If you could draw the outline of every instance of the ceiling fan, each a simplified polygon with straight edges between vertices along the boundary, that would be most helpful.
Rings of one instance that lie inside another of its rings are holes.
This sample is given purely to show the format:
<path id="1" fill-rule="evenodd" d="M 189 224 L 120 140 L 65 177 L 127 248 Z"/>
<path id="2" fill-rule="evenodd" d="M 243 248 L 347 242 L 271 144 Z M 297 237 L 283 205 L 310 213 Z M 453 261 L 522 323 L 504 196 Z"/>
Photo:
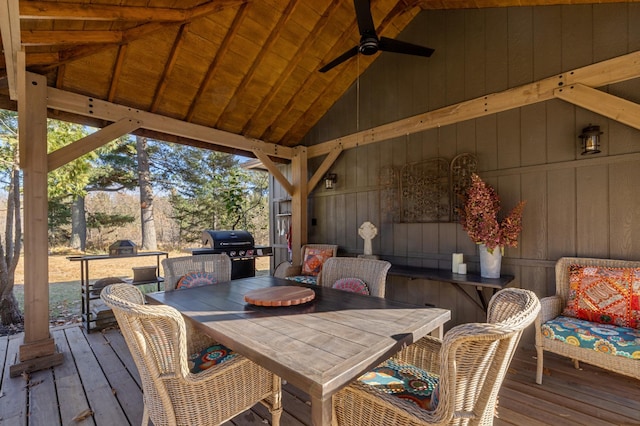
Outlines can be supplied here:
<path id="1" fill-rule="evenodd" d="M 354 0 L 354 4 L 359 31 L 361 38 L 358 46 L 353 47 L 318 70 L 323 73 L 346 61 L 359 53 L 366 55 L 372 55 L 380 51 L 393 52 L 426 57 L 430 57 L 434 50 L 430 48 L 417 45 L 385 37 L 378 37 L 375 30 L 370 8 L 370 0 Z"/>

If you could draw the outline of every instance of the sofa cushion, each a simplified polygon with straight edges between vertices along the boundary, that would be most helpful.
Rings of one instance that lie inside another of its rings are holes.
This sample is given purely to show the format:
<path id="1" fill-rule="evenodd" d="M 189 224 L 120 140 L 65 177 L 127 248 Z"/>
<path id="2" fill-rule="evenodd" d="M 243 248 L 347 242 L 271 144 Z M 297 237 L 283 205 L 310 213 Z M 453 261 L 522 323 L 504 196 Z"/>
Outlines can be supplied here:
<path id="1" fill-rule="evenodd" d="M 609 324 L 601 324 L 566 316 L 559 316 L 541 325 L 541 332 L 544 337 L 557 340 L 576 346 L 618 356 L 640 360 L 640 330 L 633 328 L 616 326 Z"/>
<path id="2" fill-rule="evenodd" d="M 302 269 L 302 275 L 317 276 L 321 272 L 323 264 L 328 258 L 333 257 L 333 249 L 321 249 L 306 247 L 305 249 L 303 262 Z"/>
<path id="3" fill-rule="evenodd" d="M 569 295 L 567 304 L 562 314 L 568 316 L 604 324 L 611 324 L 624 327 L 640 328 L 640 268 L 619 268 L 592 266 L 570 265 L 569 274 Z"/>
<path id="4" fill-rule="evenodd" d="M 343 278 L 336 281 L 332 286 L 333 288 L 351 292 L 366 295 L 370 295 L 369 289 L 367 285 L 363 280 L 356 278 Z"/>
<path id="5" fill-rule="evenodd" d="M 421 369 L 413 365 L 394 359 L 389 359 L 382 364 L 371 371 L 361 376 L 358 380 L 380 391 L 397 397 L 412 403 L 425 410 L 432 411 L 437 407 L 439 396 L 439 376 L 430 372 Z"/>
<path id="6" fill-rule="evenodd" d="M 310 276 L 300 275 L 298 276 L 290 276 L 286 277 L 287 280 L 291 280 L 297 282 L 307 284 L 317 285 L 317 277 L 315 276 Z"/>
<path id="7" fill-rule="evenodd" d="M 202 272 L 190 272 L 181 277 L 177 283 L 176 288 L 177 289 L 189 288 L 202 286 L 207 285 L 216 284 L 217 280 L 216 275 L 212 273 Z"/>
<path id="8" fill-rule="evenodd" d="M 198 353 L 192 354 L 189 358 L 189 367 L 191 372 L 195 374 L 203 371 L 209 368 L 234 358 L 237 354 L 225 346 L 220 344 L 215 344 L 202 350 Z"/>

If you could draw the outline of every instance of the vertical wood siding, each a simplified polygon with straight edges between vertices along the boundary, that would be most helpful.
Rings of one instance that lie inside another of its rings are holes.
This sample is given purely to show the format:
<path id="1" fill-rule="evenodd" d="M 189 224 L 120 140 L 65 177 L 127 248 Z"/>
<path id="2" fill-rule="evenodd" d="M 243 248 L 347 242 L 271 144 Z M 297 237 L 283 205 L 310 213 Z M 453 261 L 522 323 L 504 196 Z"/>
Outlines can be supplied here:
<path id="1" fill-rule="evenodd" d="M 310 196 L 309 218 L 318 222 L 310 228 L 310 242 L 337 243 L 343 256 L 361 253 L 364 245 L 356 230 L 365 219 L 377 225 L 378 235 L 373 241 L 373 252 L 395 263 L 450 268 L 451 252 L 463 252 L 470 270 L 478 271 L 477 250 L 458 223 L 392 223 L 381 196 L 378 171 L 384 166 L 396 166 L 441 156 L 450 159 L 463 152 L 471 152 L 479 158 L 479 174 L 499 191 L 504 210 L 509 210 L 521 199 L 527 200 L 524 216 L 524 227 L 518 248 L 506 248 L 502 272 L 515 275 L 514 286 L 532 289 L 541 297 L 554 293 L 553 268 L 558 257 L 569 256 L 640 259 L 640 132 L 558 99 L 345 151 L 330 170 L 338 175 L 337 189 L 328 191 L 321 184 Z M 432 47 L 437 51 L 428 59 L 383 53 L 359 80 L 306 137 L 305 144 L 312 144 L 490 93 L 500 91 L 640 49 L 640 4 L 598 4 L 421 12 L 398 38 Z M 463 322 L 484 320 L 483 313 L 447 284 L 389 277 L 386 297 L 453 309 L 450 326 Z M 602 126 L 602 154 L 581 157 L 578 135 L 589 123 Z M 600 90 L 640 103 L 640 78 L 606 87 Z"/>

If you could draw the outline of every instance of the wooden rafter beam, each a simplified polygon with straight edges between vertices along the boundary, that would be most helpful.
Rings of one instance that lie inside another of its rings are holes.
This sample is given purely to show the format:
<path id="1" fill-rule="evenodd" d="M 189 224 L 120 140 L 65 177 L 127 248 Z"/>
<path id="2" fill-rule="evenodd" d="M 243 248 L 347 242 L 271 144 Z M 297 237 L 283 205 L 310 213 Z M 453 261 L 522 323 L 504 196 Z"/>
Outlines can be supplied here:
<path id="1" fill-rule="evenodd" d="M 50 172 L 106 144 L 122 136 L 130 133 L 141 126 L 141 122 L 137 120 L 129 119 L 124 118 L 91 134 L 86 136 L 48 154 L 48 171 Z"/>
<path id="2" fill-rule="evenodd" d="M 154 92 L 154 96 L 150 108 L 150 112 L 156 112 L 160 101 L 162 99 L 168 83 L 168 77 L 172 72 L 176 63 L 179 51 L 185 39 L 185 37 L 188 31 L 189 23 L 184 23 L 180 28 L 177 35 L 174 40 L 174 44 L 173 44 L 158 84 Z"/>
<path id="3" fill-rule="evenodd" d="M 342 148 L 340 145 L 336 145 L 331 151 L 324 159 L 309 181 L 308 184 L 308 193 L 311 193 L 313 190 L 322 179 L 325 174 L 333 164 L 342 152 Z"/>
<path id="4" fill-rule="evenodd" d="M 316 109 L 316 105 L 326 99 L 330 92 L 340 90 L 336 88 L 345 82 L 344 75 L 353 71 L 354 76 L 357 72 L 362 73 L 373 61 L 375 57 L 364 57 L 359 54 L 357 60 L 353 60 L 349 63 L 340 65 L 344 68 L 342 72 L 332 72 L 330 77 L 321 73 L 315 73 L 307 79 L 297 94 L 293 96 L 286 106 L 273 122 L 281 122 L 285 116 L 290 114 L 300 101 L 300 97 L 303 93 L 307 96 L 313 92 L 310 88 L 317 84 L 317 80 L 330 78 L 330 82 L 324 82 L 319 86 L 324 88 L 310 103 L 308 107 L 304 108 L 305 111 L 312 111 Z M 260 137 L 265 140 L 280 139 L 296 144 L 300 142 L 292 135 L 296 134 L 295 130 L 310 119 L 306 114 L 302 114 L 288 129 L 278 129 L 280 134 L 275 133 L 276 127 L 271 127 L 269 132 Z M 413 13 L 418 14 L 418 9 L 414 12 L 402 3 L 398 3 L 389 11 L 377 26 L 376 31 L 377 35 L 384 35 L 393 25 L 393 21 L 402 14 Z M 345 45 L 345 40 L 349 40 L 353 34 L 358 34 L 357 23 L 354 19 L 349 27 L 337 41 L 330 51 L 335 55 L 339 52 L 344 51 L 349 47 Z"/>
<path id="5" fill-rule="evenodd" d="M 341 4 L 341 0 L 333 0 L 321 17 L 307 36 L 299 45 L 298 49 L 295 53 L 293 59 L 288 63 L 287 67 L 279 77 L 278 80 L 266 96 L 262 98 L 260 104 L 247 122 L 242 131 L 243 134 L 255 134 L 259 135 L 264 134 L 265 128 L 260 129 L 255 127 L 258 116 L 261 112 L 265 111 L 270 104 L 286 83 L 290 81 L 291 76 L 303 59 L 307 57 L 309 51 L 315 49 L 316 45 L 312 41 L 315 36 L 321 33 L 333 17 Z"/>
<path id="6" fill-rule="evenodd" d="M 514 1 L 500 0 L 419 0 L 418 4 L 422 9 L 429 10 L 458 9 L 471 9 L 516 6 L 563 5 L 601 3 L 615 3 L 620 0 L 598 0 L 596 1 L 590 0 L 518 0 L 516 5 Z M 639 2 L 640 0 L 631 0 L 627 2 Z"/>
<path id="7" fill-rule="evenodd" d="M 248 0 L 213 0 L 209 2 L 185 11 L 180 15 L 183 19 L 161 19 L 150 22 L 146 19 L 139 22 L 149 22 L 124 31 L 97 31 L 93 32 L 81 31 L 49 31 L 45 32 L 37 31 L 29 31 L 28 40 L 35 46 L 51 45 L 51 46 L 72 44 L 76 46 L 54 53 L 35 57 L 34 63 L 28 63 L 28 65 L 40 67 L 39 71 L 46 73 L 52 69 L 64 64 L 99 52 L 117 45 L 123 45 L 131 42 L 168 27 L 189 22 L 197 18 L 229 8 L 247 4 Z M 93 33 L 83 36 L 76 37 L 73 42 L 68 43 L 68 36 L 81 33 Z M 130 9 L 122 6 L 108 6 L 109 9 Z M 140 16 L 134 10 L 130 16 Z M 33 54 L 29 54 L 28 62 L 30 59 Z M 126 20 L 138 21 L 132 18 Z M 131 8 L 135 9 L 148 9 L 146 8 Z M 56 37 L 55 33 L 62 33 Z"/>
<path id="8" fill-rule="evenodd" d="M 521 86 L 459 103 L 397 121 L 311 146 L 308 150 L 308 157 L 311 158 L 328 154 L 337 144 L 341 144 L 344 150 L 358 146 L 373 143 L 485 116 L 554 98 L 558 89 L 580 84 L 591 87 L 598 87 L 640 77 L 640 50 L 632 53 L 597 63 Z"/>
<path id="9" fill-rule="evenodd" d="M 254 154 L 267 169 L 287 192 L 290 196 L 294 194 L 294 187 L 288 180 L 281 172 L 280 170 L 275 164 L 269 157 L 268 155 L 264 153 L 260 150 L 255 150 Z"/>
<path id="10" fill-rule="evenodd" d="M 567 87 L 556 89 L 553 94 L 558 98 L 583 108 L 594 112 L 634 128 L 640 129 L 640 105 L 593 88 L 580 84 L 575 84 Z"/>
<path id="11" fill-rule="evenodd" d="M 292 96 L 285 106 L 281 110 L 279 114 L 273 119 L 271 123 L 260 136 L 261 139 L 266 140 L 270 139 L 275 134 L 275 128 L 274 124 L 282 121 L 283 117 L 291 113 L 291 111 L 296 104 L 301 99 L 300 97 L 302 93 L 311 93 L 308 89 L 316 84 L 318 79 L 326 79 L 326 76 L 322 75 L 311 75 L 298 89 L 296 93 Z M 353 19 L 333 45 L 329 51 L 329 55 L 334 56 L 336 52 L 341 52 L 345 50 L 346 42 L 352 38 L 353 34 L 357 34 L 357 23 L 355 15 Z M 326 85 L 331 86 L 333 81 L 338 76 L 334 75 L 333 80 Z"/>
<path id="12" fill-rule="evenodd" d="M 227 102 L 225 107 L 219 117 L 215 127 L 220 126 L 226 119 L 231 104 L 231 100 L 235 98 L 237 94 L 246 90 L 247 86 L 252 80 L 257 69 L 261 68 L 263 59 L 270 53 L 274 44 L 278 41 L 281 34 L 285 29 L 287 23 L 292 17 L 295 7 L 299 4 L 297 0 L 290 0 L 274 27 L 271 33 L 255 58 L 252 62 L 250 69 L 244 75 L 240 83 L 234 87 L 234 91 Z"/>
<path id="13" fill-rule="evenodd" d="M 27 20 L 71 20 L 94 21 L 128 21 L 147 22 L 151 21 L 162 22 L 183 22 L 207 14 L 217 12 L 229 7 L 234 7 L 246 2 L 248 0 L 213 0 L 190 9 L 179 9 L 152 7 L 115 6 L 95 4 L 88 4 L 36 1 L 20 2 L 20 18 Z"/>
<path id="14" fill-rule="evenodd" d="M 117 54 L 112 73 L 112 76 L 107 97 L 108 102 L 112 102 L 114 98 L 120 78 L 121 72 L 123 65 L 127 49 L 127 44 L 119 46 Z"/>
<path id="15" fill-rule="evenodd" d="M 111 103 L 97 99 L 49 87 L 47 93 L 48 107 L 52 109 L 111 122 L 115 122 L 125 119 L 137 120 L 143 123 L 142 128 L 155 132 L 212 144 L 250 152 L 258 150 L 270 156 L 287 159 L 291 159 L 294 154 L 293 149 L 227 132 L 163 116 L 121 105 Z"/>
<path id="16" fill-rule="evenodd" d="M 185 117 L 185 121 L 192 121 L 198 99 L 200 99 L 211 83 L 219 64 L 229 49 L 231 43 L 246 15 L 246 10 L 249 5 L 245 3 L 240 6 L 217 52 L 206 73 L 204 78 L 199 87 L 197 93 L 194 97 L 192 102 Z"/>
<path id="17" fill-rule="evenodd" d="M 116 44 L 121 43 L 124 39 L 124 32 L 120 31 L 73 31 L 25 30 L 21 32 L 21 40 L 23 46 L 41 46 L 64 45 L 93 44 Z"/>
<path id="18" fill-rule="evenodd" d="M 7 75 L 9 91 L 11 99 L 16 100 L 18 96 L 17 85 L 17 77 L 18 69 L 17 58 L 18 54 L 21 50 L 20 29 L 20 25 L 18 13 L 18 0 L 6 0 L 0 4 L 0 33 L 2 37 L 2 46 L 4 51 L 5 65 Z"/>

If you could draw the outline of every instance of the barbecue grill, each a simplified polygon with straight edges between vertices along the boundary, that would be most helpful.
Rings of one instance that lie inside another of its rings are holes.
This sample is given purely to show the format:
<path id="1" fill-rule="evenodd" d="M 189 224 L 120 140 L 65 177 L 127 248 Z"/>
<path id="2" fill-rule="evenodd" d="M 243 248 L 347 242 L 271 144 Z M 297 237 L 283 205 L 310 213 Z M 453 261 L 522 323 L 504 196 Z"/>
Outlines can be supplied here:
<path id="1" fill-rule="evenodd" d="M 255 246 L 253 237 L 250 232 L 243 230 L 206 230 L 202 232 L 202 243 L 205 248 L 195 249 L 191 250 L 193 255 L 204 254 L 214 254 L 225 253 L 232 259 L 232 266 L 231 279 L 235 279 L 255 276 L 255 258 L 263 256 L 272 256 L 272 248 L 267 246 Z"/>

